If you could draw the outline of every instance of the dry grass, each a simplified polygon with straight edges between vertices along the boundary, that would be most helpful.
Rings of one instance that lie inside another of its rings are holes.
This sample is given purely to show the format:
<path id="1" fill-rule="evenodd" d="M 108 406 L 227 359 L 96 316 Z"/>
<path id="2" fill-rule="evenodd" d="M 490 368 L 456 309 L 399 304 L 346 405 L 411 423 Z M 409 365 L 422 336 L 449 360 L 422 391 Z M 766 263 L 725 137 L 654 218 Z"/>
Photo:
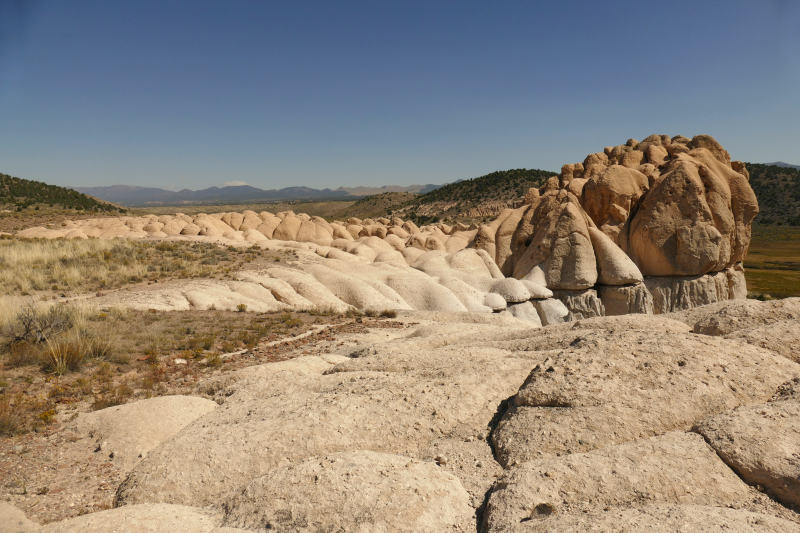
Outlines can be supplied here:
<path id="1" fill-rule="evenodd" d="M 244 261 L 244 253 L 205 243 L 171 242 L 145 242 L 97 239 L 79 240 L 14 240 L 0 240 L 0 295 L 28 295 L 37 293 L 90 292 L 118 287 L 129 283 L 174 278 L 210 277 L 228 273 L 237 265 Z"/>

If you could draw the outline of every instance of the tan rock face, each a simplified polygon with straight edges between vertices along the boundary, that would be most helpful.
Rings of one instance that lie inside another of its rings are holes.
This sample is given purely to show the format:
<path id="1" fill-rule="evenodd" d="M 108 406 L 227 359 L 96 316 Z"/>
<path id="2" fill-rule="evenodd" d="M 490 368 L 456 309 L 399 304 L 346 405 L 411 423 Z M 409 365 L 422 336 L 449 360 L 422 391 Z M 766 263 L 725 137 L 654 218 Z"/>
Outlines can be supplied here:
<path id="1" fill-rule="evenodd" d="M 456 477 L 443 471 L 434 462 L 423 462 L 399 456 L 365 451 L 355 451 L 318 458 L 280 468 L 266 476 L 255 479 L 224 502 L 225 525 L 250 530 L 305 531 L 389 531 L 406 532 L 467 530 L 473 520 L 473 511 L 469 504 L 470 497 Z"/>
<path id="2" fill-rule="evenodd" d="M 81 414 L 72 424 L 75 430 L 82 435 L 95 439 L 100 451 L 123 470 L 128 470 L 137 464 L 154 448 L 175 434 L 194 420 L 214 410 L 217 406 L 214 402 L 203 398 L 183 396 L 164 396 L 112 407 L 87 414 Z"/>
<path id="3" fill-rule="evenodd" d="M 598 274 L 598 281 L 604 285 L 624 285 L 640 283 L 644 280 L 641 272 L 625 253 L 605 234 L 596 228 L 588 228 L 595 254 L 597 258 Z"/>
<path id="4" fill-rule="evenodd" d="M 678 276 L 699 275 L 720 270 L 742 260 L 749 244 L 751 223 L 758 211 L 754 194 L 745 177 L 716 160 L 706 148 L 698 148 L 686 155 L 681 155 L 667 166 L 665 173 L 648 193 L 630 224 L 629 253 L 645 275 L 660 276 Z"/>
<path id="5" fill-rule="evenodd" d="M 768 351 L 723 340 L 689 334 L 666 334 L 655 331 L 615 331 L 612 337 L 603 332 L 582 330 L 576 327 L 561 335 L 536 334 L 526 343 L 517 344 L 518 349 L 558 349 L 549 360 L 533 370 L 513 401 L 513 407 L 505 415 L 493 436 L 498 459 L 505 465 L 524 462 L 540 456 L 571 453 L 605 447 L 668 431 L 689 429 L 700 419 L 740 406 L 762 403 L 770 398 L 780 384 L 800 373 L 800 366 Z"/>
<path id="6" fill-rule="evenodd" d="M 494 415 L 497 404 L 518 388 L 532 364 L 530 360 L 504 351 L 484 348 L 449 347 L 433 350 L 428 346 L 398 345 L 397 349 L 379 350 L 375 356 L 352 359 L 328 370 L 327 375 L 303 375 L 287 372 L 257 378 L 233 387 L 223 405 L 154 450 L 133 471 L 117 492 L 118 504 L 128 505 L 141 502 L 181 503 L 202 506 L 212 504 L 236 486 L 242 486 L 287 464 L 316 456 L 358 450 L 408 455 L 428 445 L 431 440 L 460 428 L 473 434 L 486 427 Z"/>
<path id="7" fill-rule="evenodd" d="M 787 392 L 785 400 L 780 395 L 774 401 L 760 405 L 741 408 L 703 420 L 695 428 L 717 452 L 721 458 L 749 484 L 762 486 L 777 499 L 791 505 L 800 506 L 800 419 L 800 377 L 794 382 L 790 382 L 789 387 L 797 389 L 798 395 Z"/>
<path id="8" fill-rule="evenodd" d="M 51 523 L 38 530 L 42 533 L 103 533 L 114 532 L 141 533 L 236 533 L 235 529 L 226 531 L 215 527 L 215 521 L 212 515 L 206 511 L 190 507 L 171 505 L 156 504 L 154 505 L 138 505 L 88 514 L 56 523 Z"/>
<path id="9" fill-rule="evenodd" d="M 485 531 L 523 531 L 519 523 L 530 521 L 534 531 L 549 531 L 548 526 L 556 524 L 566 515 L 576 515 L 607 510 L 614 507 L 627 508 L 635 506 L 643 500 L 655 500 L 661 503 L 725 506 L 744 506 L 752 496 L 749 489 L 717 456 L 698 434 L 673 432 L 665 435 L 603 450 L 532 461 L 513 469 L 501 479 L 492 492 L 486 510 Z"/>
<path id="10" fill-rule="evenodd" d="M 135 238 L 189 240 L 229 244 L 256 243 L 264 247 L 306 249 L 321 257 L 353 263 L 374 263 L 402 268 L 398 255 L 384 253 L 396 249 L 410 266 L 422 252 L 439 251 L 451 254 L 470 248 L 486 253 L 492 277 L 512 277 L 559 291 L 577 292 L 564 300 L 572 319 L 605 313 L 601 293 L 610 304 L 608 312 L 665 313 L 728 300 L 745 298 L 747 289 L 742 265 L 750 240 L 750 224 L 759 211 L 744 163 L 730 160 L 730 155 L 711 137 L 703 135 L 692 138 L 652 135 L 639 142 L 634 139 L 587 156 L 583 162 L 564 165 L 560 175 L 550 178 L 544 186 L 527 190 L 525 197 L 491 206 L 491 215 L 498 215 L 489 225 L 434 223 L 420 227 L 398 218 L 356 219 L 331 223 L 320 217 L 286 211 L 274 215 L 250 211 L 212 214 L 132 217 L 67 221 L 59 229 L 29 228 L 19 233 L 22 238 Z M 469 309 L 489 312 L 483 301 L 483 287 L 468 289 L 450 278 L 441 282 Z M 403 309 L 402 299 L 382 286 L 383 304 L 394 301 Z M 345 282 L 349 294 L 363 293 L 352 286 L 360 280 Z M 354 297 L 350 300 L 365 302 L 370 298 Z M 387 246 L 376 247 L 368 239 Z M 475 209 L 489 209 L 487 203 Z M 614 291 L 607 287 L 626 287 Z"/>
<path id="11" fill-rule="evenodd" d="M 563 191 L 544 195 L 537 204 L 530 206 L 524 223 L 515 235 L 516 241 L 528 245 L 514 265 L 513 274 L 515 278 L 523 278 L 535 267 L 539 266 L 543 270 L 548 288 L 555 289 L 580 289 L 592 287 L 597 281 L 596 260 L 588 230 L 586 217 L 574 196 Z"/>
<path id="12" fill-rule="evenodd" d="M 589 179 L 583 189 L 582 205 L 597 227 L 618 244 L 623 250 L 627 250 L 627 226 L 641 198 L 649 188 L 648 179 L 639 171 L 618 165 L 612 165 L 599 174 Z"/>

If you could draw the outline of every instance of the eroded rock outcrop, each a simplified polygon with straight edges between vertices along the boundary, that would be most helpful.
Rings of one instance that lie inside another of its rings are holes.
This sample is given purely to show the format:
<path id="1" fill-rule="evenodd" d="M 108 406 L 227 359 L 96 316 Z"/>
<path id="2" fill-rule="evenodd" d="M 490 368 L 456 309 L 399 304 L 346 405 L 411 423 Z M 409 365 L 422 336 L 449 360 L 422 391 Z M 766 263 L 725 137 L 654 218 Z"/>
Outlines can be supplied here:
<path id="1" fill-rule="evenodd" d="M 490 288 L 484 281 L 476 282 L 475 269 L 452 277 L 450 271 L 463 269 L 430 258 L 431 251 L 456 258 L 460 252 L 478 253 L 491 278 L 515 278 L 538 286 L 530 296 L 555 290 L 573 318 L 629 313 L 667 313 L 747 296 L 742 264 L 750 241 L 750 224 L 759 211 L 744 163 L 730 160 L 730 156 L 711 136 L 699 135 L 691 139 L 680 136 L 653 135 L 640 142 L 633 140 L 587 156 L 582 163 L 569 164 L 539 189 L 531 188 L 520 203 L 500 212 L 490 224 L 433 224 L 420 227 L 398 218 L 357 219 L 330 222 L 320 217 L 288 211 L 275 214 L 254 212 L 110 218 L 64 222 L 60 228 L 31 228 L 17 233 L 24 238 L 146 238 L 216 242 L 230 245 L 259 244 L 262 248 L 305 249 L 332 260 L 351 262 L 357 274 L 331 265 L 300 269 L 312 275 L 334 295 L 333 308 L 350 305 L 365 309 L 434 309 L 432 302 L 443 302 L 440 310 L 498 311 L 501 305 L 483 305 Z M 437 279 L 425 285 L 435 297 L 417 297 L 401 280 L 359 268 L 355 263 L 413 268 Z M 256 300 L 245 304 L 256 311 L 282 307 L 265 293 L 263 305 Z M 217 296 L 224 309 L 237 305 L 222 298 L 223 287 Z M 534 305 L 543 324 L 551 319 L 541 315 L 544 305 Z M 528 305 L 514 309 L 521 316 L 527 315 Z M 204 300 L 198 294 L 188 305 Z M 522 300 L 507 300 L 506 304 L 522 304 Z"/>

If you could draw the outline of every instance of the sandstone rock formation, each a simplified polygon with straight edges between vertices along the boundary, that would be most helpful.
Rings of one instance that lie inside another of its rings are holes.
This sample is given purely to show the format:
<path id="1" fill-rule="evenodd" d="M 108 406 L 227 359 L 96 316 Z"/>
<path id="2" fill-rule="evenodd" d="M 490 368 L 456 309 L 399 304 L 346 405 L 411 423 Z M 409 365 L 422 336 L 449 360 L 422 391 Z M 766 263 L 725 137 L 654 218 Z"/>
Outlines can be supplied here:
<path id="1" fill-rule="evenodd" d="M 144 504 L 146 505 L 131 506 L 94 513 L 46 525 L 40 530 L 40 533 L 231 533 L 242 533 L 246 530 L 216 526 L 217 521 L 208 511 L 190 507 L 159 504 Z"/>
<path id="2" fill-rule="evenodd" d="M 264 249 L 302 249 L 330 260 L 315 267 L 296 267 L 326 289 L 313 290 L 332 308 L 447 310 L 496 312 L 504 307 L 483 302 L 491 287 L 485 279 L 516 278 L 538 287 L 525 299 L 515 295 L 506 304 L 522 303 L 552 290 L 566 307 L 568 319 L 628 313 L 667 313 L 747 296 L 742 264 L 750 241 L 750 225 L 759 210 L 743 162 L 731 161 L 730 156 L 711 136 L 699 135 L 691 139 L 680 136 L 653 135 L 640 142 L 633 140 L 587 156 L 582 163 L 569 164 L 539 189 L 530 189 L 521 204 L 501 211 L 493 222 L 477 226 L 438 224 L 417 227 L 413 222 L 387 218 L 328 222 L 320 217 L 287 211 L 275 214 L 253 212 L 107 218 L 64 222 L 60 228 L 29 228 L 16 235 L 31 238 L 108 238 L 190 240 L 235 245 L 257 244 Z M 186 300 L 188 307 L 210 306 L 231 309 L 240 303 L 259 311 L 320 306 L 313 298 L 306 298 L 299 307 L 276 298 L 273 289 L 218 284 L 180 293 L 175 302 Z M 550 304 L 535 305 L 541 323 L 552 323 L 541 311 Z M 477 270 L 476 252 L 486 267 Z M 435 279 L 423 283 L 420 271 Z M 431 259 L 434 251 L 449 259 Z M 365 269 L 355 263 L 379 267 Z M 350 262 L 346 269 L 337 263 Z"/>

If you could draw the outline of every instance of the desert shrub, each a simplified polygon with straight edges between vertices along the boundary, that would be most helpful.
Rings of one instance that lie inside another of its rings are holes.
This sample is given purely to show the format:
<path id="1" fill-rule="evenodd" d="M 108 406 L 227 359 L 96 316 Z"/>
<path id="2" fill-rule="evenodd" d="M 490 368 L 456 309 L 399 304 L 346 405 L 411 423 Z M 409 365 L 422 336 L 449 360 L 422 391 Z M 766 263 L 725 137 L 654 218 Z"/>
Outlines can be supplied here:
<path id="1" fill-rule="evenodd" d="M 335 316 L 339 314 L 336 310 L 330 307 L 317 307 L 308 311 L 309 315 L 314 316 Z"/>
<path id="2" fill-rule="evenodd" d="M 83 348 L 86 356 L 95 359 L 105 361 L 111 361 L 116 359 L 116 349 L 119 343 L 120 331 L 116 328 L 109 327 L 105 328 L 99 328 L 84 334 L 83 339 Z"/>
<path id="3" fill-rule="evenodd" d="M 93 411 L 124 404 L 133 394 L 133 389 L 128 385 L 123 383 L 115 387 L 105 394 L 98 395 L 92 405 Z"/>
<path id="4" fill-rule="evenodd" d="M 0 402 L 0 436 L 7 437 L 15 435 L 22 429 L 23 419 L 21 411 L 18 407 L 19 403 L 15 404 L 11 401 L 3 399 Z"/>
<path id="5" fill-rule="evenodd" d="M 48 339 L 46 349 L 42 352 L 41 364 L 44 371 L 53 373 L 60 376 L 67 374 L 69 372 L 79 370 L 85 358 L 84 346 L 77 334 L 66 338 L 52 339 Z"/>
<path id="6" fill-rule="evenodd" d="M 82 395 L 88 395 L 92 393 L 94 383 L 92 377 L 88 378 L 79 378 L 75 380 L 74 386 L 79 390 Z"/>
<path id="7" fill-rule="evenodd" d="M 221 358 L 219 353 L 214 352 L 207 355 L 205 359 L 205 366 L 211 368 L 219 368 L 222 366 L 223 362 L 222 358 Z"/>
<path id="8" fill-rule="evenodd" d="M 347 310 L 343 315 L 347 318 L 356 318 L 364 316 L 364 313 L 359 310 L 355 308 L 352 308 Z"/>
<path id="9" fill-rule="evenodd" d="M 371 317 L 375 317 L 379 316 L 379 312 L 375 310 L 369 309 L 371 310 L 367 310 L 364 312 L 364 316 Z"/>
<path id="10" fill-rule="evenodd" d="M 13 368 L 17 368 L 25 366 L 38 364 L 40 357 L 40 350 L 35 346 L 26 341 L 22 341 L 9 345 L 8 354 L 6 360 L 7 365 Z"/>
<path id="11" fill-rule="evenodd" d="M 29 397 L 21 393 L 12 396 L 8 395 L 0 396 L 0 436 L 7 437 L 25 433 L 36 427 L 53 421 L 55 417 L 55 406 L 52 401 Z"/>
<path id="12" fill-rule="evenodd" d="M 23 306 L 14 319 L 7 325 L 3 334 L 10 339 L 10 344 L 21 342 L 26 342 L 30 344 L 42 344 L 52 337 L 69 330 L 73 325 L 73 315 L 67 307 L 62 305 L 51 306 L 45 311 L 31 304 Z"/>
<path id="13" fill-rule="evenodd" d="M 302 326 L 303 322 L 301 319 L 295 317 L 290 313 L 283 313 L 280 317 L 280 322 L 285 326 L 289 328 L 293 328 L 297 327 Z"/>
<path id="14" fill-rule="evenodd" d="M 247 308 L 247 305 L 243 303 L 241 303 L 236 306 L 238 312 L 245 312 Z"/>
<path id="15" fill-rule="evenodd" d="M 380 317 L 387 318 L 396 318 L 397 316 L 397 311 L 395 310 L 385 310 L 380 313 Z"/>
<path id="16" fill-rule="evenodd" d="M 48 392 L 48 398 L 49 398 L 56 402 L 75 397 L 75 393 L 72 387 L 67 384 L 63 383 L 53 386 Z"/>

